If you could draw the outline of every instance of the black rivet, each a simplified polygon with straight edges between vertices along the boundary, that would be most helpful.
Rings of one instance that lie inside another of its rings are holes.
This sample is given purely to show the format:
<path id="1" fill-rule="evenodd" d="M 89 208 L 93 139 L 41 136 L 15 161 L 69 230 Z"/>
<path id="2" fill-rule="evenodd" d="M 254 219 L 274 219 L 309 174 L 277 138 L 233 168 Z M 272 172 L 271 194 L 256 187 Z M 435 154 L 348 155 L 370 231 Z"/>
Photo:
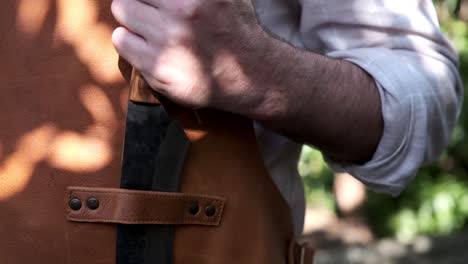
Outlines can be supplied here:
<path id="1" fill-rule="evenodd" d="M 96 210 L 99 206 L 99 200 L 95 198 L 89 198 L 87 201 L 87 207 L 92 210 Z"/>
<path id="2" fill-rule="evenodd" d="M 76 211 L 80 209 L 81 209 L 82 205 L 81 200 L 77 198 L 72 198 L 71 200 L 70 198 L 68 205 L 69 203 L 69 207 L 73 210 Z"/>
<path id="3" fill-rule="evenodd" d="M 205 209 L 205 214 L 206 216 L 211 217 L 215 215 L 216 211 L 216 207 L 213 205 L 208 205 Z"/>
<path id="4" fill-rule="evenodd" d="M 189 209 L 189 213 L 192 215 L 196 215 L 199 211 L 199 206 L 197 202 L 193 202 L 190 206 Z"/>

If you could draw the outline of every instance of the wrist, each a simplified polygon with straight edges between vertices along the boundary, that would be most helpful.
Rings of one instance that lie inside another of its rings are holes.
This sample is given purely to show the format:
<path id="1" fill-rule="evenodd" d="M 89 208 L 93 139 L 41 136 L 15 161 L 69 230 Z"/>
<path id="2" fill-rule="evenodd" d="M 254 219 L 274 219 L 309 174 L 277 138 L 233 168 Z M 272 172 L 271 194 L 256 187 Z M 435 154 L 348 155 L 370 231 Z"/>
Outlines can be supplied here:
<path id="1" fill-rule="evenodd" d="M 212 77 L 215 87 L 213 90 L 220 93 L 213 96 L 214 99 L 212 107 L 227 111 L 244 115 L 251 117 L 258 107 L 264 104 L 267 87 L 269 87 L 269 76 L 271 72 L 268 66 L 265 62 L 265 58 L 270 51 L 271 42 L 261 27 L 257 25 L 245 25 L 238 30 L 238 34 L 233 34 L 230 41 L 225 42 L 224 47 L 219 49 L 213 59 L 213 68 Z"/>
<path id="2" fill-rule="evenodd" d="M 244 95 L 243 104 L 237 111 L 241 114 L 258 121 L 266 121 L 279 118 L 286 115 L 287 107 L 287 103 L 289 100 L 289 84 L 284 81 L 288 79 L 288 67 L 292 58 L 295 49 L 288 44 L 272 36 L 259 25 L 255 29 L 250 32 L 249 44 L 242 54 L 240 52 L 241 61 L 244 61 L 244 71 L 248 81 L 248 93 Z"/>
<path id="3" fill-rule="evenodd" d="M 287 93 L 286 86 L 282 84 L 287 71 L 284 67 L 289 59 L 288 54 L 290 46 L 278 40 L 271 36 L 258 25 L 246 35 L 245 44 L 238 52 L 238 60 L 243 72 L 243 80 L 242 84 L 244 93 L 235 101 L 237 105 L 233 105 L 231 111 L 241 114 L 255 120 L 262 121 L 280 117 L 285 114 L 287 97 Z"/>

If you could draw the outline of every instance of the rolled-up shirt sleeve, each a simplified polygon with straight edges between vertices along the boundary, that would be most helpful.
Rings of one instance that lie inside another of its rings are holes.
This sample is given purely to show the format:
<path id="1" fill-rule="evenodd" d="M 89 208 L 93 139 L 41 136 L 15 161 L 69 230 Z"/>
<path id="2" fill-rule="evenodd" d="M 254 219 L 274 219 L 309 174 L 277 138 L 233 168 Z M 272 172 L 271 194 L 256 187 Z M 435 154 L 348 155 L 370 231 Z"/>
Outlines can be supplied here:
<path id="1" fill-rule="evenodd" d="M 382 137 L 371 160 L 362 165 L 337 163 L 327 158 L 330 166 L 337 171 L 350 173 L 375 191 L 398 195 L 413 178 L 422 165 L 437 158 L 448 143 L 460 111 L 463 89 L 458 72 L 458 59 L 454 49 L 440 31 L 435 11 L 431 1 L 359 0 L 329 0 L 325 1 L 303 0 L 300 27 L 300 35 L 304 46 L 333 58 L 346 60 L 359 66 L 374 78 L 380 95 L 384 125 Z"/>

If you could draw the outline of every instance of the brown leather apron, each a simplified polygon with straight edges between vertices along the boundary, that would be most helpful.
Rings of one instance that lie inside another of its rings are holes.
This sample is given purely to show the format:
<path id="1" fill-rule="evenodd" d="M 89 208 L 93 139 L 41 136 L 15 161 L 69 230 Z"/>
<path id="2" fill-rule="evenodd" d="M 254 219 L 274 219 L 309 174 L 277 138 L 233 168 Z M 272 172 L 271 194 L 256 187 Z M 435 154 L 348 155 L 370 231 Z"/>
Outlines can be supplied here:
<path id="1" fill-rule="evenodd" d="M 2 61 L 0 80 L 2 88 L 0 120 L 2 125 L 0 134 L 0 263 L 16 264 L 23 263 L 116 263 L 116 224 L 134 225 L 149 224 L 175 225 L 173 252 L 175 264 L 195 263 L 301 263 L 310 252 L 294 241 L 289 208 L 267 173 L 257 148 L 251 121 L 236 115 L 209 110 L 200 110 L 196 116 L 191 111 L 173 112 L 173 116 L 179 121 L 190 141 L 190 148 L 182 171 L 179 192 L 171 193 L 119 189 L 122 148 L 128 88 L 117 67 L 117 56 L 110 41 L 110 35 L 115 25 L 109 10 L 110 0 L 5 0 L 0 11 L 0 57 Z"/>

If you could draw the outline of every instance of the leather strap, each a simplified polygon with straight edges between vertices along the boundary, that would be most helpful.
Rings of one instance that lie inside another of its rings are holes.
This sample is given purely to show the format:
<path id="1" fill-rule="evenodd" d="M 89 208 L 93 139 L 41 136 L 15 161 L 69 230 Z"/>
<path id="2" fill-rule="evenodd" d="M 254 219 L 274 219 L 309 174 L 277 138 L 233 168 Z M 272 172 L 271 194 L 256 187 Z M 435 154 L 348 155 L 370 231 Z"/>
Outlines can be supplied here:
<path id="1" fill-rule="evenodd" d="M 218 226 L 222 218 L 225 203 L 225 199 L 218 197 L 211 196 L 149 191 L 144 191 L 104 188 L 76 187 L 68 187 L 67 211 L 68 213 L 67 219 L 76 222 L 96 222 L 126 224 L 155 224 L 188 225 Z M 77 203 L 82 205 L 78 210 Z M 72 202 L 73 200 L 76 206 L 71 206 Z"/>
<path id="2" fill-rule="evenodd" d="M 301 243 L 297 240 L 293 240 L 290 245 L 289 249 L 288 264 L 312 264 L 314 263 L 314 259 L 315 251 L 308 243 Z"/>

